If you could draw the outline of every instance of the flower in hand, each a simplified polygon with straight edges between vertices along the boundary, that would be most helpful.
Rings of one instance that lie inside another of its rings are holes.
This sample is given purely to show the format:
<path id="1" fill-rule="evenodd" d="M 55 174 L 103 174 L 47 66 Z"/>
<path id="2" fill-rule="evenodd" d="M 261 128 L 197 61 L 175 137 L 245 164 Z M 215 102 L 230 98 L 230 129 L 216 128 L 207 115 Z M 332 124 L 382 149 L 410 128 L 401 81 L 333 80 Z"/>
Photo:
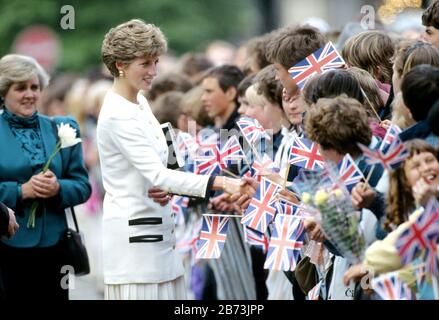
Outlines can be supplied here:
<path id="1" fill-rule="evenodd" d="M 32 186 L 37 197 L 45 199 L 55 196 L 59 191 L 59 185 L 55 175 L 48 169 L 52 161 L 56 155 L 61 149 L 71 147 L 81 142 L 81 138 L 77 138 L 77 130 L 71 127 L 69 124 L 61 123 L 58 127 L 58 141 L 48 160 L 44 166 L 40 174 L 32 177 L 31 182 Z M 36 211 L 39 205 L 39 201 L 35 201 L 32 205 L 29 218 L 27 224 L 27 228 L 35 228 L 35 221 Z"/>

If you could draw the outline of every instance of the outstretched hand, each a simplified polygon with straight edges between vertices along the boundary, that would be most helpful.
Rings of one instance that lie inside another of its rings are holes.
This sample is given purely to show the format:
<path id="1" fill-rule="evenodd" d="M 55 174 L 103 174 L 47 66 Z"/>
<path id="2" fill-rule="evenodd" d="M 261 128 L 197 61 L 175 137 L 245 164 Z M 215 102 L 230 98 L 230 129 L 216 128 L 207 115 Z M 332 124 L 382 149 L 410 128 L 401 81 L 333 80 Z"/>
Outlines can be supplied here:
<path id="1" fill-rule="evenodd" d="M 209 202 L 209 208 L 211 208 L 220 211 L 228 212 L 232 212 L 236 209 L 234 204 L 231 200 L 231 195 L 227 194 L 228 193 L 224 193 L 220 195 L 210 199 Z"/>
<path id="2" fill-rule="evenodd" d="M 231 198 L 231 199 L 239 209 L 240 212 L 244 212 L 247 208 L 249 204 L 259 185 L 258 181 L 256 179 L 248 177 L 243 177 L 241 180 L 241 188 L 239 193 L 235 193 Z"/>

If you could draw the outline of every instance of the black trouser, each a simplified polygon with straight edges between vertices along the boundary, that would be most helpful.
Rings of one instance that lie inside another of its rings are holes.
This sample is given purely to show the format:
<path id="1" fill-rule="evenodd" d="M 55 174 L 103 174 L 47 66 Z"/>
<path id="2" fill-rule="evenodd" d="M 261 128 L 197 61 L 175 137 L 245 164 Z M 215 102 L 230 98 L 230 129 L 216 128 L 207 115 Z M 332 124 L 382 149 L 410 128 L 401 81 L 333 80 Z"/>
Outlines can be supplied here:
<path id="1" fill-rule="evenodd" d="M 204 267 L 204 277 L 202 295 L 202 300 L 217 300 L 217 288 L 216 281 L 213 270 L 212 269 L 207 262 Z"/>
<path id="2" fill-rule="evenodd" d="M 35 300 L 44 300 L 48 301 L 55 300 L 68 300 L 68 288 L 64 289 L 68 283 L 65 278 L 69 275 L 65 272 L 61 274 L 61 269 L 65 262 L 63 246 L 61 242 L 54 246 L 41 248 L 18 248 L 8 246 L 0 242 L 0 268 L 3 281 L 4 291 L 4 295 L 7 300 L 18 300 L 22 301 Z"/>
<path id="3" fill-rule="evenodd" d="M 263 267 L 266 259 L 266 254 L 259 248 L 254 246 L 250 246 L 250 250 L 252 261 L 252 268 L 253 274 L 255 281 L 256 296 L 257 300 L 267 300 L 268 296 L 268 290 L 266 286 L 266 281 L 268 273 Z"/>

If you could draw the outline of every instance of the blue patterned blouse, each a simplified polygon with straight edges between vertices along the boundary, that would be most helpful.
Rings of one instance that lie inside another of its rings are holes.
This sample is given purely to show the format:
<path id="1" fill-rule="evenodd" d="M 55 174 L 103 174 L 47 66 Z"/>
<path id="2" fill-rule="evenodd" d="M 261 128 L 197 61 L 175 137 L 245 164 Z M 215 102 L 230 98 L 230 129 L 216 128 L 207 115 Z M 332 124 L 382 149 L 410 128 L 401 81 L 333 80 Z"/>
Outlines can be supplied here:
<path id="1" fill-rule="evenodd" d="M 21 117 L 14 114 L 4 107 L 2 116 L 8 123 L 12 132 L 24 153 L 26 157 L 30 160 L 31 166 L 33 173 L 40 171 L 44 165 L 46 160 L 46 155 L 40 131 L 39 124 L 38 114 L 36 111 L 30 118 Z"/>

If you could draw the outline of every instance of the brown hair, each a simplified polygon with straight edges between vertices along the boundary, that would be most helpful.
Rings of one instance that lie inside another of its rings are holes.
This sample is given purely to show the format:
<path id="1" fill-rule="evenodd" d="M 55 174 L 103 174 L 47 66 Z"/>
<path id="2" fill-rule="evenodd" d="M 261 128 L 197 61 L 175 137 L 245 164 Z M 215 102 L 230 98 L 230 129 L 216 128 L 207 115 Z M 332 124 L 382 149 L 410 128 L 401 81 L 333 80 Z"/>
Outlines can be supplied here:
<path id="1" fill-rule="evenodd" d="M 202 75 L 204 71 L 209 69 L 209 68 L 213 67 L 213 63 L 207 58 L 205 54 L 201 53 L 196 53 L 190 52 L 183 55 L 180 60 L 180 68 L 182 73 L 189 77 L 194 84 L 198 84 Z"/>
<path id="2" fill-rule="evenodd" d="M 276 80 L 276 70 L 273 65 L 267 66 L 257 73 L 254 80 L 255 86 L 257 89 L 257 93 L 263 95 L 269 102 L 278 106 L 282 109 L 282 86 L 280 81 Z"/>
<path id="3" fill-rule="evenodd" d="M 439 1 L 435 0 L 430 5 L 423 13 L 422 16 L 422 24 L 425 26 L 432 26 L 436 28 L 437 29 L 439 29 Z"/>
<path id="4" fill-rule="evenodd" d="M 248 63 L 256 64 L 258 70 L 251 70 L 257 72 L 270 64 L 270 63 L 267 59 L 266 55 L 267 51 L 267 46 L 269 42 L 271 34 L 267 34 L 252 38 L 249 40 L 246 46 L 247 52 L 249 59 Z M 251 68 L 252 64 L 245 67 Z"/>
<path id="5" fill-rule="evenodd" d="M 348 153 L 354 157 L 360 155 L 361 151 L 356 143 L 369 145 L 372 137 L 372 132 L 368 125 L 368 116 L 361 103 L 354 99 L 349 98 L 345 95 L 333 98 L 323 98 L 319 99 L 313 108 L 308 109 L 305 119 L 305 131 L 308 138 L 319 144 L 325 149 L 332 149 L 341 154 Z"/>
<path id="6" fill-rule="evenodd" d="M 405 221 L 407 221 L 410 211 L 414 209 L 415 201 L 413 197 L 411 188 L 408 185 L 407 179 L 404 170 L 405 163 L 415 155 L 424 152 L 430 152 L 437 157 L 437 150 L 425 141 L 419 139 L 415 139 L 404 143 L 410 154 L 401 166 L 391 172 L 389 176 L 390 183 L 389 184 L 389 189 L 387 199 L 387 212 L 386 219 L 384 223 L 384 227 L 387 231 L 391 232 L 399 225 Z"/>
<path id="7" fill-rule="evenodd" d="M 342 50 L 342 55 L 344 59 L 349 65 L 358 67 L 367 71 L 375 78 L 376 78 L 379 66 L 381 72 L 378 80 L 385 83 L 391 83 L 392 77 L 392 58 L 395 52 L 393 40 L 388 35 L 381 31 L 372 30 L 374 31 L 366 31 L 359 34 L 348 39 Z"/>
<path id="8" fill-rule="evenodd" d="M 381 98 L 378 86 L 373 77 L 366 71 L 362 69 L 355 67 L 347 68 L 347 72 L 351 74 L 355 77 L 364 93 L 366 95 L 364 104 L 366 105 L 366 111 L 370 117 L 375 117 L 375 114 L 370 108 L 369 102 L 377 113 L 381 107 L 383 107 L 384 103 Z"/>
<path id="9" fill-rule="evenodd" d="M 268 61 L 281 64 L 287 70 L 326 44 L 326 37 L 316 28 L 306 25 L 306 26 L 283 28 L 272 34 L 268 43 L 266 56 Z"/>
<path id="10" fill-rule="evenodd" d="M 181 108 L 183 113 L 192 118 L 196 121 L 196 123 L 203 127 L 214 124 L 213 123 L 212 119 L 210 119 L 205 111 L 204 112 L 203 105 L 201 99 L 202 93 L 203 95 L 203 90 L 201 86 L 196 86 L 184 94 L 181 101 Z"/>
<path id="11" fill-rule="evenodd" d="M 144 57 L 153 58 L 157 57 L 165 53 L 167 49 L 167 43 L 165 37 L 159 28 L 152 24 L 146 24 L 143 20 L 137 19 L 133 19 L 111 29 L 105 36 L 101 50 L 101 56 L 104 63 L 114 77 L 119 77 L 119 72 L 116 66 L 116 61 L 120 61 L 128 65 L 135 59 Z"/>
<path id="12" fill-rule="evenodd" d="M 160 96 L 154 103 L 153 110 L 154 110 L 154 114 L 159 122 L 160 123 L 170 122 L 173 127 L 177 129 L 177 123 L 178 119 L 183 113 L 183 112 L 180 106 L 183 94 L 183 93 L 176 91 L 169 91 Z"/>
<path id="13" fill-rule="evenodd" d="M 394 57 L 394 68 L 397 73 L 398 77 L 403 78 L 403 76 L 416 66 L 422 64 L 427 64 L 439 67 L 439 49 L 428 43 L 420 41 L 415 42 L 411 41 L 405 41 L 400 44 L 396 53 Z"/>
<path id="14" fill-rule="evenodd" d="M 364 105 L 364 99 L 359 82 L 353 74 L 344 69 L 334 69 L 321 74 L 317 74 L 312 77 L 304 87 L 304 91 L 305 101 L 310 105 L 314 104 L 321 98 L 333 98 L 345 94 L 347 97 L 355 99 Z"/>
<path id="15" fill-rule="evenodd" d="M 159 75 L 153 80 L 151 89 L 146 93 L 148 100 L 154 101 L 160 96 L 167 92 L 174 91 L 186 92 L 190 90 L 193 86 L 188 77 L 182 74 L 172 72 Z"/>

